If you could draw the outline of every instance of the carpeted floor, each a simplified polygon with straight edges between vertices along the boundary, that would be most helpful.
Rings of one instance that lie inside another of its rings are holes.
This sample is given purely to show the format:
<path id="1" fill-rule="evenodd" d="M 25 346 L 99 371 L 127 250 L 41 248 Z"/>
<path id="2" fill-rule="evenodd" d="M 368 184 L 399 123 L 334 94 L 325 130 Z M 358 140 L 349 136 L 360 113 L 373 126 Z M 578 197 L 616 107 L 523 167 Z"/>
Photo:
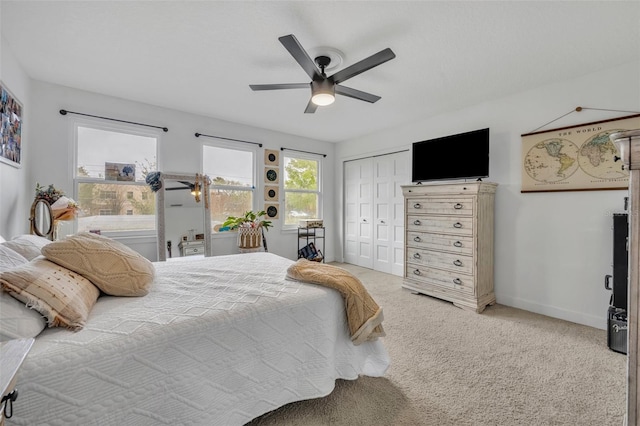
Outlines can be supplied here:
<path id="1" fill-rule="evenodd" d="M 584 426 L 623 425 L 625 409 L 626 357 L 607 348 L 605 331 L 547 317 L 500 305 L 490 306 L 481 314 L 461 310 L 450 303 L 401 289 L 401 278 L 346 264 L 337 264 L 358 276 L 384 311 L 387 336 L 383 340 L 392 361 L 385 378 L 362 377 L 354 381 L 337 380 L 335 390 L 327 397 L 290 404 L 252 421 L 250 426 L 283 425 L 371 425 L 492 425 L 577 425 Z"/>

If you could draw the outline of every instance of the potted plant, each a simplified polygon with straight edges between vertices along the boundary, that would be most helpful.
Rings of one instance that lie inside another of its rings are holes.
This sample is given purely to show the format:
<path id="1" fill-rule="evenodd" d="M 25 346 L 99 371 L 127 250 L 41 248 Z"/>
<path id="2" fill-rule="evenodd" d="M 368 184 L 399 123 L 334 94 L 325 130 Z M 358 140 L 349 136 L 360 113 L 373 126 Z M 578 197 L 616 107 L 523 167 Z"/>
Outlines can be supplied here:
<path id="1" fill-rule="evenodd" d="M 256 213 L 252 211 L 248 211 L 242 216 L 229 216 L 222 225 L 223 228 L 227 227 L 231 230 L 238 230 L 238 246 L 241 248 L 256 248 L 260 247 L 262 238 L 262 229 L 267 229 L 273 225 L 271 221 L 262 218 L 267 215 L 265 211 L 260 211 Z"/>

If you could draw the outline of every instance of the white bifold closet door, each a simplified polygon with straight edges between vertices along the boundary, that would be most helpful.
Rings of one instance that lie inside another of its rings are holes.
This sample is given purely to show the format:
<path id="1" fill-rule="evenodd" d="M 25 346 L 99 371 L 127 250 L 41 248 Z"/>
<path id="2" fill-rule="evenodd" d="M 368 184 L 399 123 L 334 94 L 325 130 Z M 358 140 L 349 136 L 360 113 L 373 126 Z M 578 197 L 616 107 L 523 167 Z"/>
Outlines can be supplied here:
<path id="1" fill-rule="evenodd" d="M 344 250 L 346 262 L 383 272 L 403 276 L 404 240 L 404 200 L 400 186 L 410 183 L 410 155 L 408 151 L 344 162 L 345 208 L 344 212 L 345 232 Z"/>

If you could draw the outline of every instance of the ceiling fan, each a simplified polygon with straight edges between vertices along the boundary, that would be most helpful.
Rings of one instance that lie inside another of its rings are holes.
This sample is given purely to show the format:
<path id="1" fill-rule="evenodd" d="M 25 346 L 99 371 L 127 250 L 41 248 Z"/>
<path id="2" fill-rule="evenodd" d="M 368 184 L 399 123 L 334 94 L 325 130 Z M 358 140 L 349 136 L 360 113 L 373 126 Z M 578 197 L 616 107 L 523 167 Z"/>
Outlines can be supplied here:
<path id="1" fill-rule="evenodd" d="M 319 106 L 325 106 L 333 103 L 337 94 L 372 103 L 378 101 L 381 97 L 362 91 L 340 85 L 341 83 L 366 71 L 393 59 L 395 55 L 391 49 L 387 48 L 329 76 L 324 73 L 331 61 L 331 57 L 323 55 L 316 57 L 314 62 L 293 34 L 279 37 L 279 40 L 313 81 L 309 83 L 268 84 L 250 85 L 253 91 L 268 90 L 294 89 L 311 88 L 312 95 L 304 112 L 313 114 Z"/>

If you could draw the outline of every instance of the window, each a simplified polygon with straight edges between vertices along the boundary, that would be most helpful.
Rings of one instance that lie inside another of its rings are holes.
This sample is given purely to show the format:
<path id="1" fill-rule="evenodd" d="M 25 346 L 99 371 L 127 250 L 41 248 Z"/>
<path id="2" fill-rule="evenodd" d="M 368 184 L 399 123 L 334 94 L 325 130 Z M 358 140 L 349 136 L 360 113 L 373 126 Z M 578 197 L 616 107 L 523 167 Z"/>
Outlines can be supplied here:
<path id="1" fill-rule="evenodd" d="M 75 197 L 81 210 L 78 221 L 78 231 L 99 230 L 103 233 L 115 232 L 136 233 L 144 233 L 155 232 L 155 198 L 152 193 L 148 197 L 149 190 L 145 180 L 147 173 L 157 169 L 157 153 L 158 134 L 149 132 L 141 132 L 128 126 L 109 127 L 79 122 L 75 124 L 76 150 L 75 175 Z"/>
<path id="2" fill-rule="evenodd" d="M 254 210 L 254 191 L 256 182 L 255 149 L 233 146 L 222 143 L 214 144 L 203 144 L 203 171 L 211 180 L 210 193 L 211 201 L 210 205 L 211 223 L 212 229 L 217 225 L 223 223 L 228 216 L 242 216 L 246 211 Z"/>
<path id="3" fill-rule="evenodd" d="M 285 200 L 284 205 L 284 223 L 285 227 L 298 226 L 300 219 L 321 218 L 321 186 L 320 188 L 321 165 L 320 161 L 314 157 L 300 156 L 288 156 L 284 155 L 284 166 L 283 183 Z"/>

